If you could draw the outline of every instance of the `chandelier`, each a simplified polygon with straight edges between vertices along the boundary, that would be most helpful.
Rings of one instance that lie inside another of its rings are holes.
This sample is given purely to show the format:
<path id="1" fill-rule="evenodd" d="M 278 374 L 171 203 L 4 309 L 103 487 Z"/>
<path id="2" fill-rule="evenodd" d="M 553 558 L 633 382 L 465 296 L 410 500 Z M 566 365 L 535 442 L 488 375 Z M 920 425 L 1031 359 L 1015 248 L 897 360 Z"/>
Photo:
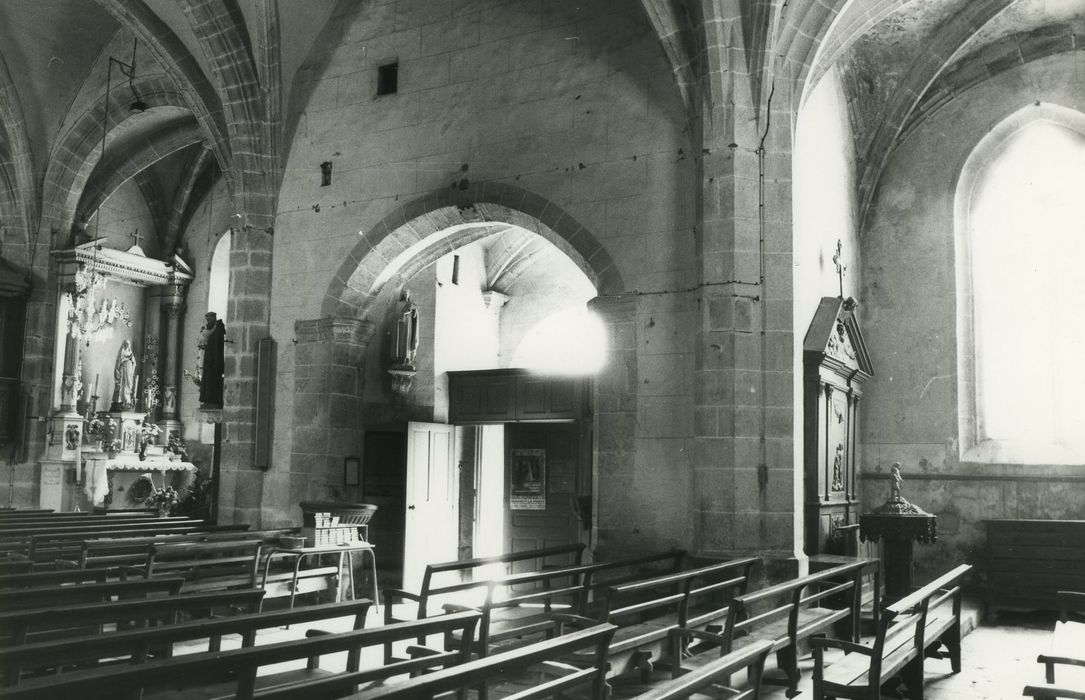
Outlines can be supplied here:
<path id="1" fill-rule="evenodd" d="M 88 265 L 81 263 L 74 276 L 73 283 L 65 294 L 69 306 L 68 319 L 68 334 L 77 341 L 85 341 L 88 345 L 93 340 L 104 340 L 113 336 L 113 323 L 119 320 L 130 328 L 132 324 L 130 315 L 124 304 L 116 299 L 99 299 L 100 293 L 105 289 L 107 282 L 106 276 L 97 271 L 96 265 Z M 95 259 L 98 252 L 95 246 Z"/>

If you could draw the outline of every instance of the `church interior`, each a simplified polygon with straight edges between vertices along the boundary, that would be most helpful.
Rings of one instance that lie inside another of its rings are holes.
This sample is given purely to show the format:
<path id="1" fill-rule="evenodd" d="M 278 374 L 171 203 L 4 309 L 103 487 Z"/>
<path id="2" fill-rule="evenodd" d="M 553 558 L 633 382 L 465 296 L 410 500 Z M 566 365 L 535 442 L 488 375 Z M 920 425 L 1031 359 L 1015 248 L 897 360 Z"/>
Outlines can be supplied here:
<path id="1" fill-rule="evenodd" d="M 207 567 L 242 563 L 268 603 L 234 623 L 306 629 L 326 604 L 366 621 L 322 638 L 288 637 L 297 650 L 352 651 L 334 672 L 274 690 L 239 681 L 237 697 L 423 697 L 469 687 L 480 697 L 568 692 L 558 681 L 517 686 L 509 677 L 554 653 L 571 669 L 585 656 L 583 694 L 602 697 L 920 697 L 953 698 L 1085 697 L 1085 314 L 1085 2 L 1077 0 L 4 0 L 0 5 L 0 477 L 0 660 L 12 697 L 53 697 L 149 683 L 157 663 L 183 679 L 187 654 L 133 652 L 148 673 L 74 659 L 61 673 L 57 643 L 28 611 L 81 589 L 103 611 L 129 594 L 162 604 L 148 582 L 178 579 L 168 598 L 213 594 Z M 435 650 L 398 662 L 367 635 L 408 625 L 396 643 L 456 629 L 471 680 Z M 649 603 L 667 606 L 668 627 L 632 651 L 631 630 L 651 627 Z M 235 653 L 253 668 L 273 657 L 245 629 Z M 753 624 L 777 597 L 785 618 L 775 633 Z M 543 642 L 512 622 L 544 609 Z M 118 562 L 142 566 L 143 589 L 119 573 Z M 43 653 L 56 668 L 43 675 L 30 668 Z M 1071 662 L 1037 664 L 1036 653 Z"/>

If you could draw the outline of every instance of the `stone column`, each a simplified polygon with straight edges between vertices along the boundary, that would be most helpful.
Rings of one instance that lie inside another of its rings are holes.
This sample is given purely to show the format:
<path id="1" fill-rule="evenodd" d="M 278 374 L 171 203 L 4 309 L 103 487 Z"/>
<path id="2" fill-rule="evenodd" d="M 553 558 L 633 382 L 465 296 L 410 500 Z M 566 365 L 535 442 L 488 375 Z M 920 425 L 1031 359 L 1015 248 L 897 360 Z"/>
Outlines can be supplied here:
<path id="1" fill-rule="evenodd" d="M 64 509 L 64 469 L 77 469 L 80 457 L 83 419 L 76 411 L 76 404 L 80 379 L 78 375 L 80 348 L 79 340 L 72 337 L 67 328 L 70 307 L 65 292 L 74 289 L 77 264 L 69 263 L 63 266 L 58 279 L 59 297 L 55 322 L 58 334 L 63 334 L 63 339 L 57 343 L 57 352 L 63 355 L 54 359 L 62 365 L 56 408 L 50 411 L 47 430 L 48 437 L 40 461 L 39 489 L 39 507 L 50 508 L 60 511 Z"/>
<path id="2" fill-rule="evenodd" d="M 606 327 L 608 346 L 608 361 L 593 381 L 594 427 L 593 457 L 595 481 L 592 485 L 592 532 L 591 541 L 597 556 L 611 557 L 608 547 L 628 540 L 627 533 L 639 525 L 636 509 L 624 507 L 626 500 L 621 495 L 632 493 L 636 434 L 638 377 L 636 347 L 636 296 L 595 297 L 588 304 L 589 309 L 599 317 Z M 599 498 L 599 494 L 607 494 L 605 501 Z"/>
<path id="3" fill-rule="evenodd" d="M 375 330 L 375 323 L 355 318 L 327 318 L 296 321 L 292 438 L 291 443 L 290 472 L 276 490 L 279 508 L 297 510 L 297 502 L 308 499 L 351 499 L 360 495 L 360 487 L 347 487 L 344 483 L 344 457 L 361 456 L 363 435 L 361 420 L 365 375 L 365 352 Z M 275 474 L 276 480 L 285 478 Z"/>
<path id="4" fill-rule="evenodd" d="M 179 363 L 181 348 L 180 328 L 184 316 L 187 285 L 171 282 L 162 288 L 160 296 L 160 305 L 164 321 L 159 344 L 161 359 L 159 364 L 162 368 L 159 382 L 161 393 L 160 399 L 161 415 L 159 425 L 166 440 L 172 431 L 177 431 L 179 435 L 182 427 L 179 415 L 180 398 Z"/>
<path id="5" fill-rule="evenodd" d="M 264 472 L 255 466 L 256 383 L 256 359 L 257 341 L 270 335 L 270 300 L 273 239 L 269 232 L 247 226 L 232 228 L 230 258 L 230 285 L 226 327 L 224 386 L 224 406 L 221 413 L 222 431 L 218 513 L 222 522 L 247 522 L 259 528 L 262 517 L 261 506 L 264 489 Z"/>
<path id="6" fill-rule="evenodd" d="M 704 28 L 707 50 L 697 112 L 700 192 L 697 248 L 700 261 L 701 320 L 696 344 L 694 465 L 693 490 L 697 495 L 697 549 L 706 555 L 727 556 L 756 552 L 770 560 L 792 560 L 799 545 L 801 508 L 797 506 L 793 436 L 791 221 L 791 119 L 782 96 L 774 109 L 767 87 L 758 98 L 749 66 L 759 71 L 760 60 L 748 61 L 737 3 L 724 3 L 731 10 Z M 773 88 L 778 95 L 788 94 L 782 77 Z"/>

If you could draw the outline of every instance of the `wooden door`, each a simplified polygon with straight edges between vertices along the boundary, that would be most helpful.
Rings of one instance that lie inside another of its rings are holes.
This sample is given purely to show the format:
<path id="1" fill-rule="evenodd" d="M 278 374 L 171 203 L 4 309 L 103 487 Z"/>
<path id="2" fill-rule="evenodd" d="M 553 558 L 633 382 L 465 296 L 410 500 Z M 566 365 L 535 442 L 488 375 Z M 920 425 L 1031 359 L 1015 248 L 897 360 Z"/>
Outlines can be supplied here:
<path id="1" fill-rule="evenodd" d="M 537 424 L 506 424 L 506 449 L 504 501 L 506 517 L 506 553 L 581 541 L 582 527 L 577 517 L 576 498 L 584 495 L 578 484 L 583 471 L 588 471 L 583 465 L 583 444 L 579 423 L 541 423 Z"/>
<path id="2" fill-rule="evenodd" d="M 458 551 L 457 488 L 453 425 L 410 422 L 408 426 L 407 445 L 407 465 L 404 561 L 404 589 L 418 591 L 425 564 L 456 560 Z"/>

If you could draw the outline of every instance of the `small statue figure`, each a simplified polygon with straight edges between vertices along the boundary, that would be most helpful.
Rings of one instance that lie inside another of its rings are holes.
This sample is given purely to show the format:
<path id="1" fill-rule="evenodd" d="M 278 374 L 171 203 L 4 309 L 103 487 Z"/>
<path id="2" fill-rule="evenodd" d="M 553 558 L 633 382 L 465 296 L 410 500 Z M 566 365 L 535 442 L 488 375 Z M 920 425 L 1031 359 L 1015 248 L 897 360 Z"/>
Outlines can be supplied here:
<path id="1" fill-rule="evenodd" d="M 74 450 L 79 446 L 80 438 L 80 430 L 78 424 L 71 423 L 66 426 L 65 435 L 65 448 L 69 450 Z"/>
<path id="2" fill-rule="evenodd" d="M 207 312 L 205 316 L 205 327 L 201 329 L 197 345 L 200 358 L 199 366 L 201 370 L 199 388 L 200 407 L 207 409 L 221 409 L 223 405 L 224 349 L 226 328 L 223 322 L 218 320 L 216 312 Z"/>
<path id="3" fill-rule="evenodd" d="M 414 364 L 419 342 L 419 328 L 418 307 L 411 301 L 409 292 L 404 290 L 397 308 L 391 348 L 391 362 L 393 368 L 414 369 Z"/>
<path id="4" fill-rule="evenodd" d="M 890 493 L 889 502 L 899 502 L 904 501 L 902 494 L 901 487 L 903 480 L 900 468 L 900 463 L 897 462 L 892 465 L 890 474 L 891 478 Z"/>
<path id="5" fill-rule="evenodd" d="M 115 365 L 114 376 L 115 383 L 111 411 L 130 410 L 135 400 L 135 371 L 136 361 L 131 343 L 127 338 L 120 345 Z"/>

